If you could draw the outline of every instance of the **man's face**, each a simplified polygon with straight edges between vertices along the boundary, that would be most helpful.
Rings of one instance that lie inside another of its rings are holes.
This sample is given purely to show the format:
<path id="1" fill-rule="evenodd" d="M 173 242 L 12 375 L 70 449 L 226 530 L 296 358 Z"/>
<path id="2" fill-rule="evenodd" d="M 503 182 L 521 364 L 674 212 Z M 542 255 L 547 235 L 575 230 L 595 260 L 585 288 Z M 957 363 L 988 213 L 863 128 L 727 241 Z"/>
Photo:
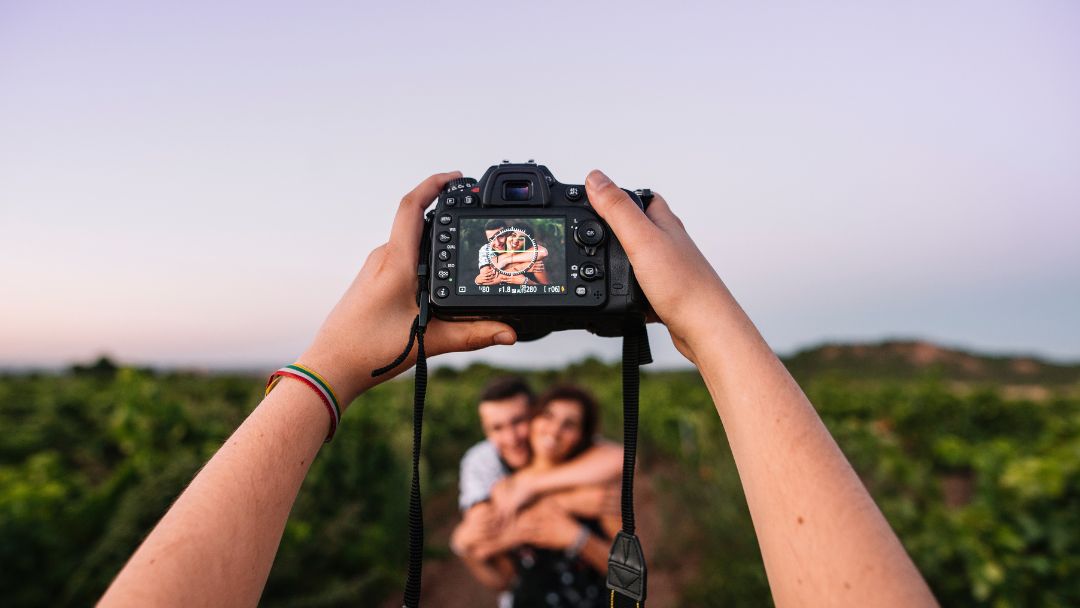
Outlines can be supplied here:
<path id="1" fill-rule="evenodd" d="M 488 241 L 497 251 L 505 250 L 505 243 L 507 235 L 505 233 L 499 234 L 502 228 L 497 228 L 485 230 Z M 497 233 L 500 235 L 496 238 Z"/>
<path id="2" fill-rule="evenodd" d="M 495 401 L 484 401 L 479 404 L 479 413 L 482 427 L 486 437 L 493 444 L 504 461 L 513 469 L 518 469 L 528 464 L 531 458 L 529 443 L 529 435 L 530 415 L 528 398 L 523 394 L 503 400 Z"/>

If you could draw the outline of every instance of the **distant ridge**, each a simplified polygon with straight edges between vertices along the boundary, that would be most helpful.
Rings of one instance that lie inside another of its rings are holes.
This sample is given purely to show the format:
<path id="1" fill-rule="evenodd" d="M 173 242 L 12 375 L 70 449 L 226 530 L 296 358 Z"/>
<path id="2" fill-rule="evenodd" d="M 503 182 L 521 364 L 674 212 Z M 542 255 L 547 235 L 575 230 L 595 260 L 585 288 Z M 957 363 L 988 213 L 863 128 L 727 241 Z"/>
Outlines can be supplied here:
<path id="1" fill-rule="evenodd" d="M 890 340 L 879 342 L 857 343 L 828 343 L 802 350 L 782 359 L 795 378 L 802 379 L 828 374 L 838 375 L 855 380 L 907 380 L 933 373 L 954 381 L 995 384 L 1060 386 L 1080 383 L 1080 364 L 1061 364 L 1030 356 L 986 355 L 950 348 L 919 340 Z"/>

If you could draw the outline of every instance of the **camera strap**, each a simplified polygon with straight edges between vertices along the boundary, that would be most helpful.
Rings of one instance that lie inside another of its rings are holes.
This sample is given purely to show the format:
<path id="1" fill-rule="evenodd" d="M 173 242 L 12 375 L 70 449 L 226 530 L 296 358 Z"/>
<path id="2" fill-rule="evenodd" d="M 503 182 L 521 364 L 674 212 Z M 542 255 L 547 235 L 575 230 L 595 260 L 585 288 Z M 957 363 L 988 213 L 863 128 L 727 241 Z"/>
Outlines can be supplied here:
<path id="1" fill-rule="evenodd" d="M 647 571 L 643 551 L 635 531 L 636 527 L 633 499 L 633 490 L 637 445 L 640 377 L 640 366 L 652 362 L 646 327 L 643 321 L 627 327 L 623 340 L 622 380 L 623 384 L 623 425 L 624 461 L 622 471 L 621 503 L 622 529 L 615 537 L 609 556 L 607 586 L 611 591 L 611 605 L 618 608 L 639 608 L 644 605 L 647 589 Z"/>
<path id="2" fill-rule="evenodd" d="M 640 375 L 639 367 L 652 361 L 644 319 L 628 325 L 624 333 L 623 360 L 624 460 L 622 475 L 621 504 L 622 529 L 615 537 L 609 557 L 607 586 L 611 591 L 611 606 L 619 608 L 642 608 L 646 595 L 646 566 L 639 539 L 636 535 L 633 499 L 633 486 L 637 445 Z M 382 376 L 405 362 L 415 343 L 417 350 L 414 383 L 412 473 L 409 506 L 409 536 L 408 571 L 402 608 L 419 608 L 424 538 L 419 468 L 423 420 L 428 374 L 424 342 L 424 336 L 430 316 L 429 302 L 427 252 L 430 247 L 430 215 L 426 220 L 421 246 L 422 255 L 417 269 L 418 279 L 417 300 L 419 311 L 412 324 L 405 349 L 393 362 L 372 372 L 372 377 Z"/>
<path id="3" fill-rule="evenodd" d="M 421 242 L 421 256 L 417 267 L 418 283 L 417 295 L 418 313 L 412 324 L 405 349 L 393 362 L 372 372 L 372 377 L 380 376 L 396 368 L 406 360 L 415 342 L 417 350 L 414 379 L 413 434 L 412 465 L 409 512 L 408 572 L 403 601 L 403 608 L 418 608 L 420 598 L 424 536 L 419 471 L 423 416 L 427 384 L 427 365 L 424 347 L 424 336 L 430 316 L 428 282 L 429 267 L 427 254 L 430 250 L 431 214 L 425 216 L 425 225 Z"/>

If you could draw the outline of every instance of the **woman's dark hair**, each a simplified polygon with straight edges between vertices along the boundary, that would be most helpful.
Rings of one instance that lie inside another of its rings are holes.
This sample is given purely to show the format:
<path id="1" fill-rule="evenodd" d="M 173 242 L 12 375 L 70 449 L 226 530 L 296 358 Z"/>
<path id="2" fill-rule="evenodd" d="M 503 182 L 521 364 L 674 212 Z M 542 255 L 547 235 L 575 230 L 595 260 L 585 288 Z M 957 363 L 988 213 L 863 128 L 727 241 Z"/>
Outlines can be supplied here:
<path id="1" fill-rule="evenodd" d="M 535 400 L 535 396 L 528 384 L 524 379 L 518 376 L 507 376 L 494 379 L 486 385 L 480 395 L 479 402 L 490 401 L 502 401 L 520 395 L 525 395 L 531 408 Z"/>
<path id="2" fill-rule="evenodd" d="M 550 402 L 562 400 L 575 402 L 581 405 L 582 413 L 582 437 L 569 453 L 568 460 L 576 457 L 593 445 L 595 436 L 598 431 L 599 421 L 599 408 L 598 403 L 591 393 L 577 385 L 566 384 L 554 386 L 545 391 L 537 400 L 535 410 L 539 414 Z"/>

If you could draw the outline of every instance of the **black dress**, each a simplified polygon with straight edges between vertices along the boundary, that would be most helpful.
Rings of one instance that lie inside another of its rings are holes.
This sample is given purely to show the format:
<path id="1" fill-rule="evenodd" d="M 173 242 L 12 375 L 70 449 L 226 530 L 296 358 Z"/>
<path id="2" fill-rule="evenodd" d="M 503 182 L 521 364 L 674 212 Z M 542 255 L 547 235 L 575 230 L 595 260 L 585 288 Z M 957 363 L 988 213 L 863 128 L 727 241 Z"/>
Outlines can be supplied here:
<path id="1" fill-rule="evenodd" d="M 537 549 L 527 545 L 514 551 L 515 565 L 518 577 L 518 585 L 513 589 L 514 608 L 600 608 L 606 605 L 606 577 L 586 563 L 581 556 L 571 559 L 561 550 Z M 597 520 L 583 520 L 582 524 L 603 539 L 604 534 Z"/>

